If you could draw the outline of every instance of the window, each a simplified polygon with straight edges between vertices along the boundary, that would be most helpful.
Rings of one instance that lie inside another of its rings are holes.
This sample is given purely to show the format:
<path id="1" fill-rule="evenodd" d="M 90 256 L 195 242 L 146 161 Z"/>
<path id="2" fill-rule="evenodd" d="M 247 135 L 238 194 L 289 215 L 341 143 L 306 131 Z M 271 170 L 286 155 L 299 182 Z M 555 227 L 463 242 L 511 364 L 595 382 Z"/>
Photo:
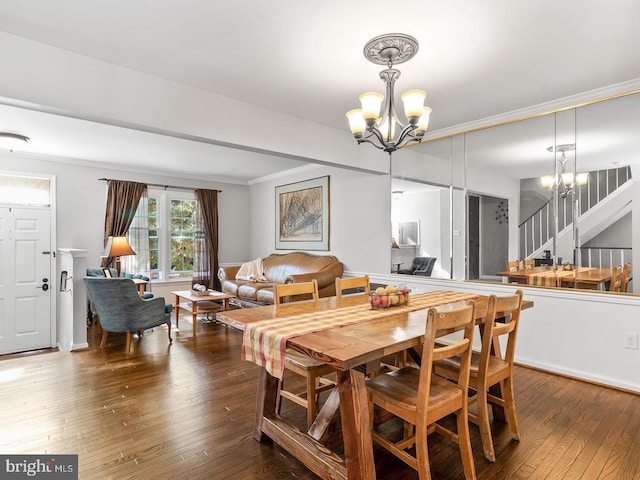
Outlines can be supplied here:
<path id="1" fill-rule="evenodd" d="M 195 216 L 197 203 L 193 193 L 173 192 L 149 189 L 147 207 L 141 202 L 129 231 L 128 237 L 135 251 L 135 237 L 148 238 L 149 249 L 150 277 L 154 279 L 166 279 L 191 278 L 193 273 L 194 255 L 194 245 L 196 221 Z"/>

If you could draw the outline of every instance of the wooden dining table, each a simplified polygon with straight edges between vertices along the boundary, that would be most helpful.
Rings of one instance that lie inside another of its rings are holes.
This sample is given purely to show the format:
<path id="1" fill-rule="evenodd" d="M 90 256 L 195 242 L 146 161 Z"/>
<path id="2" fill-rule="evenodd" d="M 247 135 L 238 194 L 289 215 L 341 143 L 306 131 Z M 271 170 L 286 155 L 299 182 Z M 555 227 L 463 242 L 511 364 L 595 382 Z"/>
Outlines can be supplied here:
<path id="1" fill-rule="evenodd" d="M 612 268 L 576 267 L 572 270 L 566 270 L 552 266 L 539 266 L 532 268 L 498 272 L 496 275 L 506 277 L 510 283 L 558 287 L 574 287 L 586 289 L 593 289 L 598 287 L 605 288 L 611 279 L 612 273 Z"/>
<path id="2" fill-rule="evenodd" d="M 425 331 L 426 307 L 446 304 L 464 299 L 476 301 L 476 322 L 481 325 L 486 314 L 488 296 L 440 291 L 413 296 L 408 305 L 373 311 L 365 296 L 328 297 L 313 301 L 296 302 L 288 304 L 227 311 L 218 314 L 217 321 L 244 331 L 247 342 L 247 331 L 281 322 L 301 323 L 312 318 L 336 320 L 334 324 L 319 330 L 287 338 L 286 346 L 335 367 L 337 374 L 337 385 L 323 405 L 313 425 L 307 432 L 303 432 L 276 413 L 278 378 L 264 368 L 260 368 L 253 438 L 260 441 L 270 438 L 301 461 L 322 479 L 376 479 L 365 380 L 366 375 L 379 369 L 381 360 L 385 356 L 410 349 L 419 349 Z M 336 437 L 341 433 L 344 457 L 339 456 L 328 447 L 336 444 Z M 529 301 L 523 306 L 530 307 L 534 304 Z"/>

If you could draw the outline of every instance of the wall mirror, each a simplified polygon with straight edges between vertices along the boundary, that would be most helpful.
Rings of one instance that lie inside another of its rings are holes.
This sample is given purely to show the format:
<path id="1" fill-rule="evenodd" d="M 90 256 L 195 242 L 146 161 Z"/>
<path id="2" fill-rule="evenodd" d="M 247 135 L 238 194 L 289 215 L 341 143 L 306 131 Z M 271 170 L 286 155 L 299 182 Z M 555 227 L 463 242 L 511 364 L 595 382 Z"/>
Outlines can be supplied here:
<path id="1" fill-rule="evenodd" d="M 556 288 L 560 287 L 606 289 L 608 282 L 582 283 L 581 271 L 611 268 L 631 262 L 633 272 L 633 249 L 640 240 L 640 226 L 634 226 L 633 201 L 635 194 L 632 172 L 640 162 L 640 137 L 637 132 L 640 115 L 640 93 L 636 93 L 437 140 L 412 147 L 419 154 L 410 156 L 396 155 L 391 162 L 392 190 L 396 192 L 392 202 L 392 222 L 405 221 L 401 212 L 411 212 L 411 218 L 420 222 L 421 242 L 414 252 L 391 253 L 394 273 L 407 267 L 413 257 L 436 256 L 437 262 L 431 277 L 503 282 L 512 280 L 499 274 L 506 270 L 506 261 L 532 259 L 537 266 L 565 264 L 567 273 L 536 279 L 534 284 Z M 638 291 L 631 280 L 628 292 Z"/>

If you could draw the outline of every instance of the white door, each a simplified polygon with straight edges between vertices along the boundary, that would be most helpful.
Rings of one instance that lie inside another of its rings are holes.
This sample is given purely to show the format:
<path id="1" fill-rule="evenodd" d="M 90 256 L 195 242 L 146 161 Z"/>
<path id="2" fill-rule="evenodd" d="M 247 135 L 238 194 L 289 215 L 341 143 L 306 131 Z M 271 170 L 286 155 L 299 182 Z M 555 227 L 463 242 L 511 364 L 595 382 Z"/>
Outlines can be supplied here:
<path id="1" fill-rule="evenodd" d="M 0 207 L 0 354 L 24 351 L 52 346 L 51 329 L 51 264 L 52 260 L 50 222 L 51 214 L 49 208 L 11 207 Z"/>

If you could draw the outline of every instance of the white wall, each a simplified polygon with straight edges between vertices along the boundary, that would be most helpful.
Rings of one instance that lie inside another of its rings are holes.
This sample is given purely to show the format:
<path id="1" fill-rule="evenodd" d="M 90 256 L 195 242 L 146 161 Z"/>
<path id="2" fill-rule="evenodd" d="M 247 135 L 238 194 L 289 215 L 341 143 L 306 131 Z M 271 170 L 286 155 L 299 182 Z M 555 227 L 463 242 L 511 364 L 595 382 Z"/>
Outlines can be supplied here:
<path id="1" fill-rule="evenodd" d="M 334 255 L 345 264 L 345 270 L 367 270 L 377 272 L 388 272 L 390 268 L 390 245 L 391 225 L 390 216 L 391 188 L 389 175 L 370 174 L 343 169 L 318 166 L 250 186 L 252 236 L 250 252 L 251 256 L 244 261 L 265 256 L 271 253 L 285 253 L 286 251 L 275 251 L 275 187 L 296 182 L 329 175 L 330 179 L 330 251 L 309 252 L 321 255 Z"/>

